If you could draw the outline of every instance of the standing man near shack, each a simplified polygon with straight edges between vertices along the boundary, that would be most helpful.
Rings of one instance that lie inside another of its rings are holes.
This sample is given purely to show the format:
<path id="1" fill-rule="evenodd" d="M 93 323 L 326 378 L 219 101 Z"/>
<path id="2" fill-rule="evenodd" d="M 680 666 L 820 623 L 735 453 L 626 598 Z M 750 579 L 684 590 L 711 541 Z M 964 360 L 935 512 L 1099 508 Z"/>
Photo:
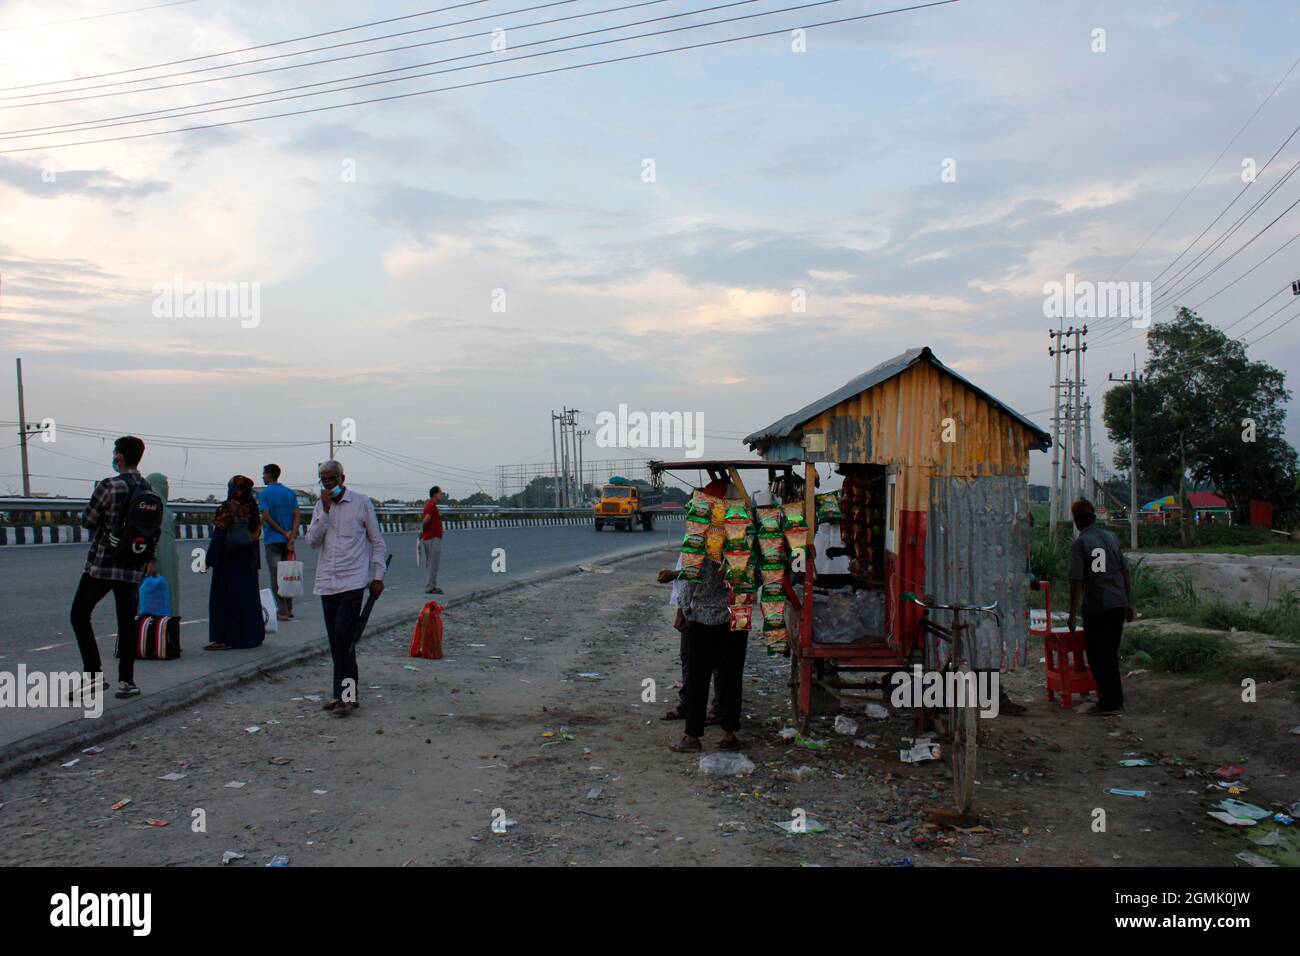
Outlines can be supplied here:
<path id="1" fill-rule="evenodd" d="M 315 572 L 314 594 L 320 595 L 333 662 L 332 697 L 322 708 L 342 717 L 357 708 L 359 679 L 356 651 L 363 599 L 367 588 L 376 599 L 383 593 L 387 551 L 371 499 L 345 487 L 344 469 L 337 460 L 328 460 L 319 467 L 320 494 L 307 533 L 308 544 L 321 552 Z"/>
<path id="2" fill-rule="evenodd" d="M 436 594 L 444 594 L 443 590 L 437 585 L 443 533 L 443 527 L 438 506 L 446 495 L 437 485 L 430 487 L 428 500 L 423 509 L 421 536 L 420 540 L 421 556 L 426 566 L 426 584 L 425 593 Z"/>
<path id="3" fill-rule="evenodd" d="M 1097 684 L 1099 700 L 1095 706 L 1085 712 L 1097 715 L 1115 715 L 1124 707 L 1119 660 L 1119 652 L 1124 622 L 1133 620 L 1134 612 L 1131 603 L 1131 579 L 1115 534 L 1095 526 L 1096 514 L 1093 503 L 1081 498 L 1072 505 L 1071 512 L 1079 533 L 1072 544 L 1070 556 L 1070 608 L 1067 623 L 1070 632 L 1075 631 L 1081 596 L 1086 652 L 1090 668 Z"/>

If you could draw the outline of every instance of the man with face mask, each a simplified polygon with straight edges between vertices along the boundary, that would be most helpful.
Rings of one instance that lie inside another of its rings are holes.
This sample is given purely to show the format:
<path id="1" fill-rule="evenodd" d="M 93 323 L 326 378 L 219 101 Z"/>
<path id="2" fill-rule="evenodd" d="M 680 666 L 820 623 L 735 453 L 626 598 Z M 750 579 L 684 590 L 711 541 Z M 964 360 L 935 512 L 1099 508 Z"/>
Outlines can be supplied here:
<path id="1" fill-rule="evenodd" d="M 358 706 L 357 692 L 359 681 L 356 648 L 363 599 L 367 588 L 376 599 L 383 592 L 387 550 L 371 499 L 345 487 L 344 469 L 337 460 L 328 460 L 319 467 L 321 493 L 307 531 L 308 545 L 321 553 L 316 568 L 313 593 L 320 596 L 333 660 L 332 698 L 322 706 L 337 716 L 346 716 Z"/>

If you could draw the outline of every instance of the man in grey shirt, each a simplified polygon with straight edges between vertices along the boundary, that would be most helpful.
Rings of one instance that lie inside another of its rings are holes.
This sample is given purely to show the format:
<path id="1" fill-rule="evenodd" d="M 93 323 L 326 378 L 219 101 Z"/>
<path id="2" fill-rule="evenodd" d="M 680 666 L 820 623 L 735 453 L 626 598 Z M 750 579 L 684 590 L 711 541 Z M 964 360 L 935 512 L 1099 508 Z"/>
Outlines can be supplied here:
<path id="1" fill-rule="evenodd" d="M 1117 713 L 1124 706 L 1119 661 L 1119 651 L 1124 623 L 1133 619 L 1134 613 L 1130 602 L 1131 580 L 1115 534 L 1095 526 L 1096 512 L 1091 502 L 1081 499 L 1072 504 L 1071 512 L 1079 532 L 1070 549 L 1070 608 L 1067 625 L 1071 633 L 1075 630 L 1081 597 L 1086 652 L 1090 669 L 1097 684 L 1099 701 L 1090 713 L 1102 715 Z"/>

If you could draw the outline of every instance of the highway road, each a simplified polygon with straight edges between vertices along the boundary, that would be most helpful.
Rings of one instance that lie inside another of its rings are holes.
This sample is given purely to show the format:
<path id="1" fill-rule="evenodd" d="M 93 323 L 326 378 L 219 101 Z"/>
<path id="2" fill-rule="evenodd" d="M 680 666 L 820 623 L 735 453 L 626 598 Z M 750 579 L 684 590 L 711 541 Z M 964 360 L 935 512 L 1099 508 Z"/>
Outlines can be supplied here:
<path id="1" fill-rule="evenodd" d="M 69 607 L 88 552 L 85 545 L 21 545 L 0 547 L 0 671 L 15 673 L 20 662 L 30 671 L 80 671 L 80 656 L 69 624 Z M 658 543 L 669 549 L 680 539 L 680 524 L 669 523 L 651 532 L 594 531 L 590 525 L 461 530 L 445 536 L 439 583 L 446 593 L 440 600 L 580 563 L 612 557 Z M 242 664 L 274 648 L 325 640 L 319 600 L 310 595 L 316 555 L 304 546 L 297 555 L 304 563 L 307 596 L 295 600 L 296 621 L 280 623 L 279 633 L 268 636 L 262 648 L 248 651 L 203 652 L 208 639 L 208 593 L 211 577 L 189 571 L 190 548 L 207 545 L 204 541 L 177 542 L 183 559 L 181 573 L 182 659 L 168 662 L 143 661 L 137 665 L 136 679 L 145 695 Z M 415 565 L 415 532 L 385 535 L 393 560 L 373 619 L 409 612 L 412 621 L 429 596 L 423 594 L 424 570 Z M 0 714 L 0 746 L 77 716 L 80 712 L 7 710 Z M 116 664 L 112 654 L 116 627 L 111 595 L 98 605 L 93 620 L 107 677 L 116 683 Z M 504 548 L 505 572 L 493 572 L 493 552 Z M 119 702 L 110 697 L 107 707 L 130 706 L 134 701 Z M 265 566 L 260 574 L 264 588 L 270 584 Z"/>

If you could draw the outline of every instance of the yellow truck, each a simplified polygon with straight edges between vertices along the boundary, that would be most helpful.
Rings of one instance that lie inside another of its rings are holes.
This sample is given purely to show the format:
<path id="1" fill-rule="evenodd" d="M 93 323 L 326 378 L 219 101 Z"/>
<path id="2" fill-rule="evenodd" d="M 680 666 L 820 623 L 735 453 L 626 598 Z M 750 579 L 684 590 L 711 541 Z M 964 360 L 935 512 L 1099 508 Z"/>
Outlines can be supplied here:
<path id="1" fill-rule="evenodd" d="M 652 531 L 655 514 L 665 508 L 663 495 L 643 480 L 630 480 L 614 475 L 602 488 L 600 501 L 594 507 L 594 527 L 599 533 L 607 523 L 619 530 L 632 530 L 639 524 L 645 532 Z"/>

